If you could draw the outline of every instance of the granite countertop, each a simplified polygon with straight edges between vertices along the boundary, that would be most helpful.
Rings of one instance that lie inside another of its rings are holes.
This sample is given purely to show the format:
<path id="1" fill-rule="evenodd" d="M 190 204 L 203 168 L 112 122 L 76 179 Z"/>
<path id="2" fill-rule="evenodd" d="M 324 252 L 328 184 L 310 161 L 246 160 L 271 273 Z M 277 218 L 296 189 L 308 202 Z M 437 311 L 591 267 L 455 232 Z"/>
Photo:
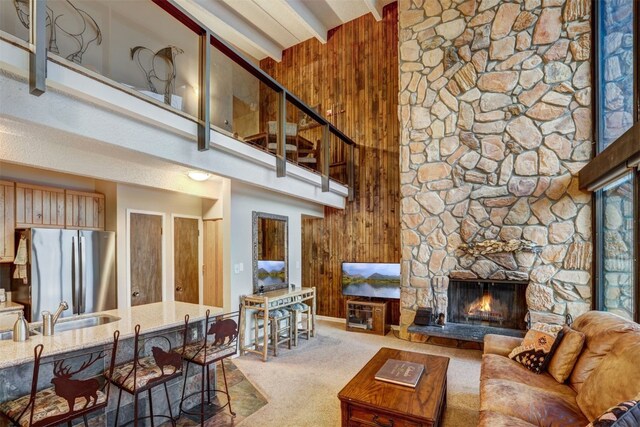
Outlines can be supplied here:
<path id="1" fill-rule="evenodd" d="M 116 316 L 120 319 L 107 324 L 67 331 L 57 332 L 52 336 L 34 335 L 24 342 L 15 342 L 11 340 L 0 341 L 0 369 L 32 361 L 34 357 L 33 348 L 39 344 L 44 344 L 43 356 L 49 356 L 84 349 L 113 342 L 113 335 L 116 330 L 120 330 L 120 340 L 134 337 L 134 328 L 139 323 L 141 327 L 141 333 L 146 333 L 178 326 L 184 323 L 185 314 L 189 314 L 191 322 L 204 319 L 207 309 L 211 309 L 211 314 L 219 314 L 223 312 L 222 308 L 178 302 L 163 302 L 129 308 L 110 310 L 76 317 L 79 318 L 100 315 Z M 29 327 L 38 325 L 35 323 Z"/>
<path id="2" fill-rule="evenodd" d="M 0 313 L 18 310 L 23 309 L 23 305 L 21 304 L 10 301 L 8 301 L 0 303 Z"/>

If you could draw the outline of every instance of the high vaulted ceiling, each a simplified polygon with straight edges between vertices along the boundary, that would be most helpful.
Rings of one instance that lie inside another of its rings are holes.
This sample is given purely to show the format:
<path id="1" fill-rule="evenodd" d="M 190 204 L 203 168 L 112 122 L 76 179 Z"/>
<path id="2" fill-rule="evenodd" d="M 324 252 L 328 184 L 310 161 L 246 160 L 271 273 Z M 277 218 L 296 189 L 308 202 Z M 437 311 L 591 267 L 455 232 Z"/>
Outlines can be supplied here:
<path id="1" fill-rule="evenodd" d="M 280 62 L 283 50 L 311 38 L 315 38 L 326 44 L 329 30 L 371 12 L 377 21 L 382 19 L 382 8 L 396 0 L 176 0 L 181 6 L 208 27 L 216 34 L 254 58 L 260 60 L 268 56 Z"/>

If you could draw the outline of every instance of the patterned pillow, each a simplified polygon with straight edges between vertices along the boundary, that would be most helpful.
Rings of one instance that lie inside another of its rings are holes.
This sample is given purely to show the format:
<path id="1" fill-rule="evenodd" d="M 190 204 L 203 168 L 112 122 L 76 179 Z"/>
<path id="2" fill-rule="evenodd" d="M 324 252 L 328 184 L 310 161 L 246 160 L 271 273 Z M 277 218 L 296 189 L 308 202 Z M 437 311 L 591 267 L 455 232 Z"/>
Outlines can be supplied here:
<path id="1" fill-rule="evenodd" d="M 518 362 L 530 370 L 538 374 L 544 372 L 552 357 L 555 350 L 562 339 L 563 329 L 563 325 L 553 325 L 542 323 L 535 323 L 527 333 L 521 345 L 513 349 L 508 357 Z"/>
<path id="2" fill-rule="evenodd" d="M 609 409 L 602 415 L 588 425 L 587 427 L 593 427 L 636 426 L 640 421 L 640 402 L 634 400 L 623 402 Z"/>

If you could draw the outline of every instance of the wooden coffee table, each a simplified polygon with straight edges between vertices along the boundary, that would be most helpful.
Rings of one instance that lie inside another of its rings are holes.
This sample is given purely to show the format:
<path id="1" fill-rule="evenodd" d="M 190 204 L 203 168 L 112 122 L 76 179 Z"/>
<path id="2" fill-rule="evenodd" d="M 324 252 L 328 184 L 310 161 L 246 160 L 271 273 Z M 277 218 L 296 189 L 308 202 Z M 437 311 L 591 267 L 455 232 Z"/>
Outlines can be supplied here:
<path id="1" fill-rule="evenodd" d="M 379 426 L 377 427 L 416 427 L 439 426 L 446 405 L 447 371 L 450 358 L 386 348 L 382 348 L 338 394 L 341 403 L 342 427 Z M 419 363 L 425 365 L 425 370 L 416 388 L 401 386 L 374 379 L 377 372 L 388 359 L 394 359 Z"/>

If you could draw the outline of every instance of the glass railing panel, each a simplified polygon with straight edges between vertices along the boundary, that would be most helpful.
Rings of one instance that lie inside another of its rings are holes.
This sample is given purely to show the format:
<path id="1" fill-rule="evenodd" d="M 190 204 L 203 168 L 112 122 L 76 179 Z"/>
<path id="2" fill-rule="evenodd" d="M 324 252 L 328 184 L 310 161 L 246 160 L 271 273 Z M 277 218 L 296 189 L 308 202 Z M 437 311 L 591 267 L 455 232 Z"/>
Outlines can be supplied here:
<path id="1" fill-rule="evenodd" d="M 348 184 L 348 168 L 349 164 L 348 159 L 349 154 L 348 145 L 339 138 L 333 134 L 330 134 L 330 154 L 329 175 L 331 179 L 346 185 Z"/>
<path id="2" fill-rule="evenodd" d="M 16 37 L 21 40 L 29 42 L 30 26 L 30 9 L 29 0 L 0 0 L 0 31 L 4 32 Z M 50 19 L 47 19 L 47 23 L 49 23 Z"/>
<path id="3" fill-rule="evenodd" d="M 269 123 L 275 123 L 277 115 L 277 92 L 263 83 L 259 79 L 232 60 L 218 49 L 212 46 L 211 51 L 211 125 L 213 129 L 228 135 L 264 150 L 275 152 L 275 148 L 270 149 L 270 144 L 275 143 L 275 130 L 269 128 Z"/>
<path id="4" fill-rule="evenodd" d="M 287 148 L 287 156 L 288 160 L 301 166 L 316 172 L 320 172 L 320 163 L 321 153 L 320 149 L 322 140 L 323 126 L 309 115 L 290 102 L 286 102 L 287 123 L 285 128 Z"/>
<path id="5" fill-rule="evenodd" d="M 151 1 L 61 0 L 47 0 L 49 20 L 47 43 L 48 51 L 75 64 L 122 84 L 159 102 L 196 117 L 198 109 L 198 36 L 192 31 Z"/>

